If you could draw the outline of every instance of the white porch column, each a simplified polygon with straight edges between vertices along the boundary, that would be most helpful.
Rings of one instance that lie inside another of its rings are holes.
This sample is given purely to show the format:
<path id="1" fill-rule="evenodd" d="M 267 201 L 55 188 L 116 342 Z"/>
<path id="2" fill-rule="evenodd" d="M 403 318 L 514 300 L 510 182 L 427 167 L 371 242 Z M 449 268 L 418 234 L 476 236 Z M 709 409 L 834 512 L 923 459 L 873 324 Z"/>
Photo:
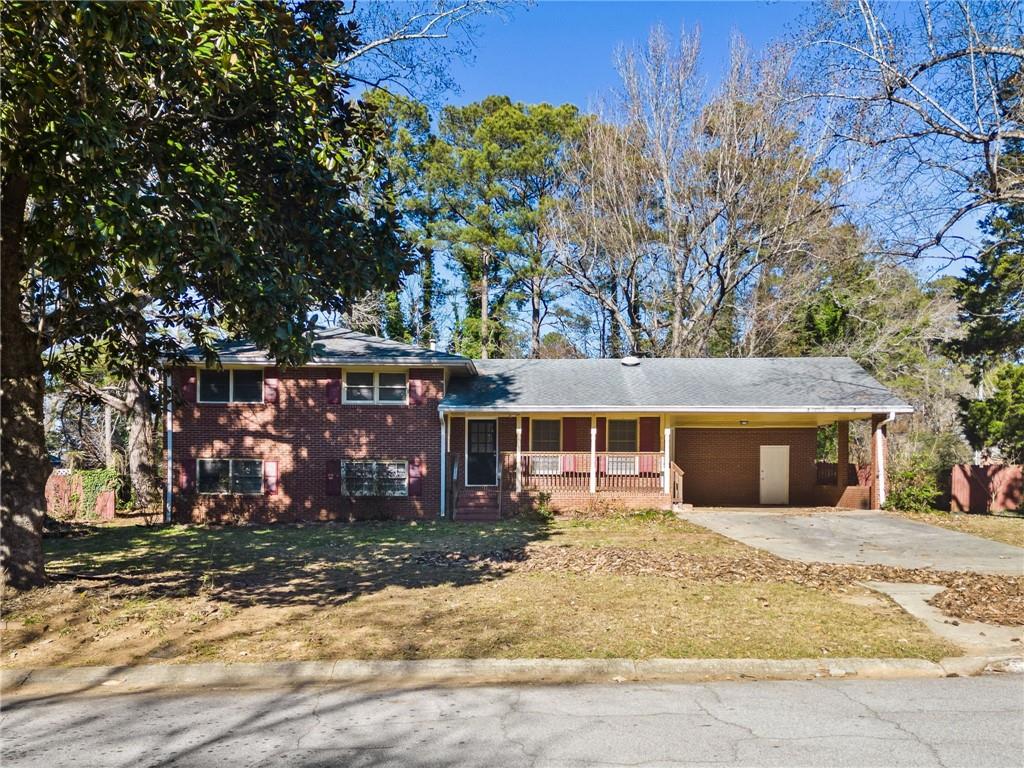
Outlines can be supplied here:
<path id="1" fill-rule="evenodd" d="M 520 493 L 522 489 L 522 417 L 517 414 L 516 421 L 516 492 Z"/>
<path id="2" fill-rule="evenodd" d="M 446 418 L 444 414 L 440 415 L 440 460 L 439 464 L 440 470 L 440 502 L 439 517 L 444 518 L 447 512 L 446 505 L 446 494 L 447 478 L 446 455 L 447 440 L 446 429 Z"/>
<path id="3" fill-rule="evenodd" d="M 671 486 L 670 463 L 671 462 L 670 453 L 671 427 L 664 427 L 664 438 L 663 451 L 664 455 L 663 462 L 663 479 L 664 493 L 668 494 L 671 493 Z"/>
<path id="4" fill-rule="evenodd" d="M 595 494 L 597 487 L 597 435 L 596 416 L 592 415 L 590 432 L 591 440 L 590 455 L 591 453 L 590 464 L 590 479 L 589 490 L 590 494 Z"/>

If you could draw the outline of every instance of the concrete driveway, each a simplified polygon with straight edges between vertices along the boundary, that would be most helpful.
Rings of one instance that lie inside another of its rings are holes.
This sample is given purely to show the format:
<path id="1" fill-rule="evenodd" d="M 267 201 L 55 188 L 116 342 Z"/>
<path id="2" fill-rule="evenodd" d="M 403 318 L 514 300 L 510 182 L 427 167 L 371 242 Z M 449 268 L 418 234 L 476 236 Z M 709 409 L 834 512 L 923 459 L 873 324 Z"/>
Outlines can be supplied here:
<path id="1" fill-rule="evenodd" d="M 685 519 L 746 544 L 791 560 L 848 564 L 876 564 L 913 568 L 932 568 L 945 571 L 971 571 L 981 573 L 1024 575 L 1024 549 L 879 512 L 795 509 L 777 510 L 742 508 L 699 508 L 680 515 Z"/>

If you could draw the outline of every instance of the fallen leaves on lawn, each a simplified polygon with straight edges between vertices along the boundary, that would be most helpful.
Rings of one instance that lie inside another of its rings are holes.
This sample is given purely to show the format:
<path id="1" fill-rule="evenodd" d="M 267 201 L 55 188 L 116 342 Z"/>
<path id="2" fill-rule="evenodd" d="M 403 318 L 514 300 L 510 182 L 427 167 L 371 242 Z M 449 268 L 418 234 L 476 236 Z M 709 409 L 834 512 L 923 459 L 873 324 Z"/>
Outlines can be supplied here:
<path id="1" fill-rule="evenodd" d="M 481 567 L 521 572 L 610 573 L 624 575 L 652 575 L 706 583 L 783 582 L 824 590 L 839 591 L 855 582 L 876 581 L 937 584 L 945 588 L 929 602 L 945 613 L 958 618 L 1005 625 L 1024 625 L 1024 577 L 1004 576 L 875 565 L 848 565 L 791 561 L 761 552 L 734 557 L 664 552 L 644 549 L 536 546 L 473 553 L 432 551 L 413 555 L 414 562 L 434 567 Z"/>

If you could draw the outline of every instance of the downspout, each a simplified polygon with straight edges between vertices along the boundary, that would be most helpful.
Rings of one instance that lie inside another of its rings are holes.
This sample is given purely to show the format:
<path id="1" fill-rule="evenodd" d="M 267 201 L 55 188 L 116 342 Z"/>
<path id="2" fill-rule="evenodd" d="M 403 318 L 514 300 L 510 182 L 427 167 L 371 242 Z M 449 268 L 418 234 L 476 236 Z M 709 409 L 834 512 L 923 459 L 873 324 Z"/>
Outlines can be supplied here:
<path id="1" fill-rule="evenodd" d="M 165 409 L 165 425 L 166 435 L 165 439 L 166 471 L 165 500 L 164 519 L 165 524 L 171 522 L 173 500 L 173 405 L 172 375 L 169 371 L 166 375 L 166 395 L 167 399 Z"/>
<path id="2" fill-rule="evenodd" d="M 440 500 L 439 517 L 443 519 L 446 515 L 446 487 L 447 483 L 446 450 L 446 426 L 445 415 L 442 411 L 439 415 L 440 421 Z"/>
<path id="3" fill-rule="evenodd" d="M 883 428 L 888 424 L 894 422 L 896 415 L 895 411 L 890 411 L 887 418 L 877 424 L 875 431 L 875 448 L 877 459 L 877 468 L 878 500 L 879 508 L 883 508 L 886 500 L 886 447 Z"/>

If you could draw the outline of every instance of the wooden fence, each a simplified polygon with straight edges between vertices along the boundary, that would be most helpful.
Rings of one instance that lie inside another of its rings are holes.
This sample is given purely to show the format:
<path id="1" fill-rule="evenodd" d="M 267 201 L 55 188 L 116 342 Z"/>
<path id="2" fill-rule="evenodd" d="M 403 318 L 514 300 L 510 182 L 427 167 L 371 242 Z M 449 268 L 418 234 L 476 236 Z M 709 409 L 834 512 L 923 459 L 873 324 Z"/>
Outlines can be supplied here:
<path id="1" fill-rule="evenodd" d="M 950 488 L 950 507 L 952 511 L 966 512 L 981 514 L 995 512 L 1024 510 L 1024 469 L 1019 465 L 956 465 L 951 469 Z"/>

